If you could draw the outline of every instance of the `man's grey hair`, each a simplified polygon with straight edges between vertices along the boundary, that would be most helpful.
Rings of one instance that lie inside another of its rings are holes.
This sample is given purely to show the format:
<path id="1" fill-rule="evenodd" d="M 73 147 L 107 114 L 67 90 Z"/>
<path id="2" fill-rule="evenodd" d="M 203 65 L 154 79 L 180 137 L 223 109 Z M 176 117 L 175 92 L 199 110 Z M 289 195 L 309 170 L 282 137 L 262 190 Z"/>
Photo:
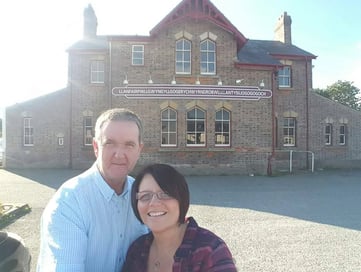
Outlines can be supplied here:
<path id="1" fill-rule="evenodd" d="M 109 122 L 112 121 L 126 121 L 133 122 L 137 125 L 139 132 L 139 143 L 143 143 L 143 127 L 142 122 L 139 116 L 132 111 L 128 109 L 122 108 L 112 108 L 102 113 L 97 119 L 95 126 L 95 139 L 97 140 L 101 140 L 101 130 L 104 124 Z"/>

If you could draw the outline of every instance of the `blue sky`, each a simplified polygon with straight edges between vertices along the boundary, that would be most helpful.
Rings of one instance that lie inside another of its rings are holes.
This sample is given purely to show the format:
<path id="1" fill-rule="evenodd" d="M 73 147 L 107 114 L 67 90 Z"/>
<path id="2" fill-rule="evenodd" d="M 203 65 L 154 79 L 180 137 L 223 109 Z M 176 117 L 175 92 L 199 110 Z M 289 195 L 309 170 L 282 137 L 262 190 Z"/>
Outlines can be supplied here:
<path id="1" fill-rule="evenodd" d="M 0 18 L 2 40 L 0 47 L 2 54 L 0 69 L 1 80 L 0 101 L 0 108 L 37 97 L 66 87 L 67 75 L 67 55 L 66 50 L 69 46 L 82 38 L 83 10 L 91 2 L 98 18 L 98 34 L 103 35 L 139 34 L 144 36 L 182 0 L 59 0 L 55 1 L 43 0 L 14 0 L 1 2 Z M 355 0 L 215 0 L 211 2 L 249 39 L 273 40 L 274 25 L 284 11 L 292 17 L 292 40 L 293 44 L 318 56 L 313 62 L 313 88 L 325 88 L 338 80 L 353 81 L 355 86 L 361 89 L 361 1 Z"/>

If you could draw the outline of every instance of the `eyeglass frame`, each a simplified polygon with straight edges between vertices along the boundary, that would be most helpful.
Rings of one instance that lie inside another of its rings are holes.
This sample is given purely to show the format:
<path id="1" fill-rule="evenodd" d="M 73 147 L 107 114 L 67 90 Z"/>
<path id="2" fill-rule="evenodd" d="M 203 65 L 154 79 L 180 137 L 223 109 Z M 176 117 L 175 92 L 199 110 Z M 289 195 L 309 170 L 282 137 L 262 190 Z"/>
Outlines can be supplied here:
<path id="1" fill-rule="evenodd" d="M 176 199 L 170 195 L 166 192 L 160 191 L 156 192 L 148 191 L 143 191 L 141 192 L 137 192 L 136 195 L 136 199 L 141 202 L 143 203 L 147 203 L 151 202 L 154 198 L 155 195 L 158 200 L 162 201 L 174 199 Z M 151 195 L 151 197 L 150 198 L 146 200 L 142 200 L 141 198 L 147 195 Z"/>

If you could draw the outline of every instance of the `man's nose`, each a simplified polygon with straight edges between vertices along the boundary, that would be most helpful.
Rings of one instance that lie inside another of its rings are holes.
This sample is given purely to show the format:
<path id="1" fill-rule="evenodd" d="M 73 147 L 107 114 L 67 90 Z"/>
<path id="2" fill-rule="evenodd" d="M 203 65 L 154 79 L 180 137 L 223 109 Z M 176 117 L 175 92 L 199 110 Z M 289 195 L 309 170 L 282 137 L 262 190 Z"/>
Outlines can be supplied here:
<path id="1" fill-rule="evenodd" d="M 123 145 L 117 145 L 115 151 L 115 157 L 119 158 L 124 156 L 125 153 L 125 149 Z"/>

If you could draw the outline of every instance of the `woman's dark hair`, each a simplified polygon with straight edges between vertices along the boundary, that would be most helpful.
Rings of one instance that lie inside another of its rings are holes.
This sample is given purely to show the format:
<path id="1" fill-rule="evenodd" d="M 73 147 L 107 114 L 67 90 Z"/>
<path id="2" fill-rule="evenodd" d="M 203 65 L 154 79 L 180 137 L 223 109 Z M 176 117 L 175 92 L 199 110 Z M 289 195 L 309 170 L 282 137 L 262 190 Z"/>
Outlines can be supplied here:
<path id="1" fill-rule="evenodd" d="M 139 214 L 137 206 L 138 200 L 136 199 L 136 195 L 139 191 L 139 187 L 142 181 L 144 176 L 147 174 L 151 175 L 155 180 L 161 189 L 177 200 L 179 204 L 179 217 L 178 221 L 180 225 L 185 222 L 185 217 L 187 212 L 189 208 L 189 204 L 190 200 L 188 186 L 184 176 L 171 166 L 166 164 L 152 164 L 142 169 L 136 177 L 132 187 L 131 194 L 131 201 L 133 210 L 138 220 L 144 224 Z"/>

